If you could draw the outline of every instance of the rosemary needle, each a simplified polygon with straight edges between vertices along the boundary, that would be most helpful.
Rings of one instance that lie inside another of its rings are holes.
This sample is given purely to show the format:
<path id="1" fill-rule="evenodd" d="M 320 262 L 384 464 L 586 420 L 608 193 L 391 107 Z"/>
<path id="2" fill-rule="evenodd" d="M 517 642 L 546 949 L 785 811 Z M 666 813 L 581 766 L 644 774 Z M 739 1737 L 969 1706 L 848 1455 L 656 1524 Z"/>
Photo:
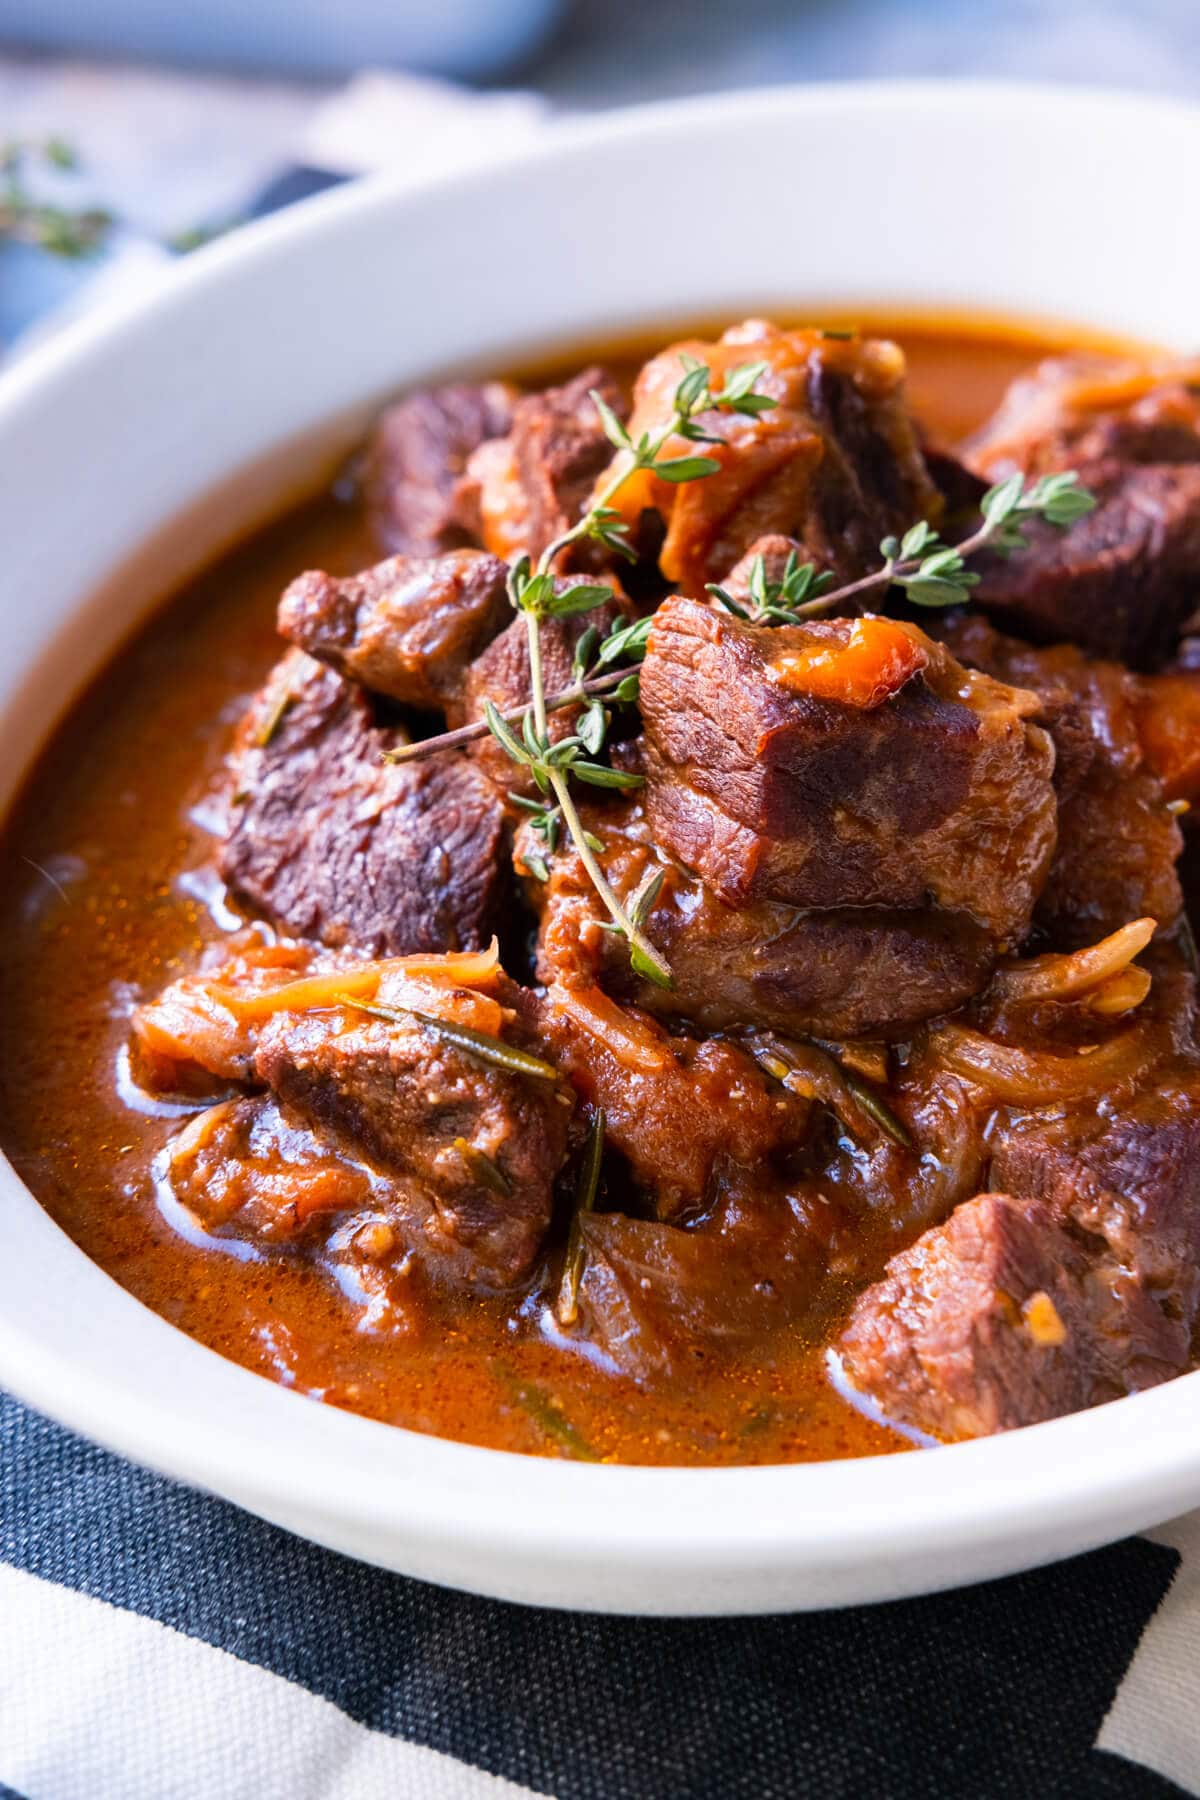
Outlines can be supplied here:
<path id="1" fill-rule="evenodd" d="M 510 1371 L 503 1370 L 501 1377 L 514 1402 L 522 1407 L 547 1438 L 556 1443 L 566 1456 L 575 1460 L 594 1462 L 601 1460 L 583 1435 L 563 1411 L 556 1399 L 538 1384 L 518 1377 Z"/>
<path id="2" fill-rule="evenodd" d="M 559 1080 L 559 1072 L 554 1065 L 500 1039 L 463 1025 L 453 1023 L 413 1008 L 395 1008 L 345 995 L 335 996 L 335 1003 L 353 1008 L 391 1023 L 402 1024 L 414 1020 L 463 1052 L 507 1072 L 555 1082 Z"/>
<path id="3" fill-rule="evenodd" d="M 594 1209 L 598 1191 L 605 1136 L 605 1114 L 603 1108 L 597 1108 L 585 1148 L 578 1186 L 575 1211 L 572 1217 L 557 1308 L 558 1322 L 565 1327 L 573 1326 L 578 1316 L 578 1294 L 585 1254 L 581 1228 L 581 1217 Z"/>

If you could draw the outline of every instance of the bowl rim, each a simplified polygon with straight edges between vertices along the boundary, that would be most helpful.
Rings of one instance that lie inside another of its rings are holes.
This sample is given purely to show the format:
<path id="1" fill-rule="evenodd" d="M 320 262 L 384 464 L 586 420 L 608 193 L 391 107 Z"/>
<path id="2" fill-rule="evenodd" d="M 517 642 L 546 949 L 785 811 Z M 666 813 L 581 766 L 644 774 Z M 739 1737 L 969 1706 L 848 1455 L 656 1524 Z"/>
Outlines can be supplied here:
<path id="1" fill-rule="evenodd" d="M 640 1610 L 690 1612 L 685 1585 L 713 1561 L 732 1584 L 718 1610 L 737 1611 L 738 1579 L 777 1557 L 781 1570 L 827 1568 L 892 1570 L 874 1589 L 900 1592 L 906 1559 L 924 1557 L 921 1590 L 959 1580 L 954 1558 L 986 1541 L 1012 1567 L 1038 1559 L 1012 1548 L 1042 1536 L 1053 1548 L 1055 1524 L 1068 1522 L 1075 1549 L 1162 1519 L 1200 1499 L 1200 1433 L 1187 1433 L 1200 1401 L 1200 1372 L 1100 1408 L 990 1439 L 941 1447 L 934 1456 L 712 1468 L 579 1464 L 472 1446 L 374 1422 L 292 1393 L 218 1356 L 152 1313 L 76 1249 L 5 1163 L 6 1184 L 25 1223 L 9 1229 L 86 1264 L 98 1322 L 136 1307 L 146 1348 L 176 1368 L 187 1392 L 205 1394 L 205 1407 L 181 1436 L 178 1415 L 147 1370 L 106 1368 L 102 1347 L 81 1365 L 86 1333 L 60 1341 L 38 1320 L 0 1318 L 0 1373 L 6 1386 L 39 1410 L 141 1464 L 230 1496 L 267 1517 L 294 1517 L 299 1494 L 308 1535 L 334 1542 L 347 1523 L 362 1542 L 403 1529 L 403 1557 L 447 1559 L 466 1535 L 481 1558 L 539 1558 L 548 1579 L 538 1598 L 604 1606 L 603 1573 L 617 1568 L 659 1585 Z M 26 410 L 93 361 L 133 347 L 146 319 L 322 233 L 342 219 L 387 214 L 413 195 L 485 189 L 495 173 L 539 166 L 634 135 L 647 143 L 701 123 L 876 108 L 991 109 L 1009 118 L 1048 107 L 1092 123 L 1178 125 L 1200 143 L 1200 110 L 1184 103 L 1096 88 L 946 80 L 784 86 L 658 103 L 548 126 L 545 135 L 488 163 L 416 181 L 381 174 L 320 195 L 204 248 L 141 296 L 86 317 L 0 375 L 0 435 L 20 431 Z M 526 1599 L 529 1585 L 499 1578 L 467 1584 Z M 569 1572 L 581 1562 L 600 1572 L 583 1602 Z M 931 1553 L 945 1559 L 944 1581 L 929 1569 Z M 782 1588 L 772 1604 L 804 1604 Z"/>

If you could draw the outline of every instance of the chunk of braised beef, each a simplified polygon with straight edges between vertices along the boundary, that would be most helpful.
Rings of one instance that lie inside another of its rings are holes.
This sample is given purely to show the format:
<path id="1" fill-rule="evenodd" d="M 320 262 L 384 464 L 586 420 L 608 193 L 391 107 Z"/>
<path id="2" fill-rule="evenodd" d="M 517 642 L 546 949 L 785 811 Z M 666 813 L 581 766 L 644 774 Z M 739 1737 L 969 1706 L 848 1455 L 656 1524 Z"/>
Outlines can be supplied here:
<path id="1" fill-rule="evenodd" d="M 1082 472 L 1097 501 L 1096 509 L 1064 532 L 1040 520 L 1022 527 L 1028 548 L 1008 559 L 985 553 L 971 564 L 981 579 L 974 599 L 1003 624 L 1043 643 L 1067 639 L 1096 654 L 1118 658 L 1136 667 L 1148 668 L 1168 657 L 1200 593 L 1200 463 L 1172 465 L 1105 465 Z"/>
<path id="2" fill-rule="evenodd" d="M 168 1142 L 163 1173 L 173 1197 L 210 1232 L 232 1234 L 264 1242 L 289 1242 L 327 1226 L 330 1216 L 359 1210 L 370 1202 L 372 1187 L 370 1173 L 298 1123 L 288 1123 L 271 1097 L 256 1093 L 221 1102 L 194 1117 Z"/>
<path id="3" fill-rule="evenodd" d="M 1200 462 L 1200 394 L 1197 365 L 1078 354 L 1047 359 L 1011 384 L 997 410 L 969 439 L 964 451 L 972 465 L 989 480 L 1000 480 L 1019 470 L 1034 476 L 1071 467 L 1090 467 L 1113 458 L 1127 464 L 1167 464 Z"/>
<path id="4" fill-rule="evenodd" d="M 527 1272 L 539 1250 L 551 1217 L 554 1178 L 564 1159 L 570 1107 L 559 1084 L 485 1064 L 403 1010 L 407 1003 L 453 1024 L 491 1024 L 493 1035 L 524 1048 L 531 1040 L 509 1006 L 497 1027 L 495 1001 L 464 994 L 415 994 L 384 984 L 380 1002 L 402 1010 L 399 1021 L 362 1014 L 318 1013 L 271 1019 L 259 1034 L 254 1073 L 277 1096 L 286 1113 L 301 1119 L 319 1134 L 356 1148 L 376 1167 L 416 1177 L 433 1196 L 436 1211 L 425 1226 L 429 1255 L 478 1279 L 507 1285 Z M 502 987 L 505 999 L 516 998 L 513 989 Z"/>
<path id="5" fill-rule="evenodd" d="M 692 1374 L 712 1360 L 760 1345 L 766 1337 L 800 1321 L 816 1302 L 826 1277 L 823 1236 L 803 1204 L 780 1183 L 754 1184 L 746 1192 L 732 1186 L 712 1217 L 699 1226 L 683 1227 L 614 1214 L 593 1214 L 580 1222 L 585 1256 L 580 1287 L 581 1324 L 588 1340 L 616 1369 L 638 1381 Z"/>
<path id="6" fill-rule="evenodd" d="M 646 364 L 636 382 L 630 435 L 659 434 L 672 417 L 675 392 L 685 369 L 680 356 L 691 356 L 709 366 L 716 390 L 739 364 L 765 363 L 755 390 L 777 404 L 751 418 L 717 410 L 700 415 L 699 424 L 718 441 L 698 447 L 679 437 L 668 441 L 663 455 L 680 456 L 702 448 L 720 467 L 703 480 L 676 485 L 646 470 L 629 479 L 612 502 L 632 530 L 646 511 L 659 512 L 668 526 L 660 557 L 661 571 L 677 589 L 701 600 L 708 581 L 720 581 L 759 538 L 780 533 L 802 543 L 806 557 L 848 581 L 878 566 L 880 540 L 923 519 L 940 520 L 941 498 L 929 477 L 904 399 L 905 360 L 897 345 L 880 340 L 833 338 L 819 331 L 786 331 L 753 319 L 726 332 L 716 344 L 692 339 L 672 346 Z"/>
<path id="7" fill-rule="evenodd" d="M 597 390 L 616 416 L 623 418 L 629 409 L 621 388 L 607 371 L 593 365 L 562 385 L 522 396 L 513 407 L 511 429 L 505 437 L 487 445 L 471 459 L 463 492 L 468 504 L 477 511 L 482 540 L 488 549 L 509 562 L 524 552 L 535 560 L 545 548 L 578 521 L 612 452 L 591 393 Z"/>
<path id="8" fill-rule="evenodd" d="M 998 1112 L 987 1127 L 992 1192 L 969 1201 L 890 1263 L 883 1280 L 859 1298 L 840 1344 L 847 1375 L 893 1418 L 940 1437 L 973 1436 L 1041 1421 L 1156 1384 L 1188 1368 L 1200 1302 L 1200 1079 L 1190 1056 L 1162 1065 L 1151 1078 L 1154 1088 L 1094 1108 L 1049 1108 L 1041 1113 Z"/>
<path id="9" fill-rule="evenodd" d="M 443 710 L 458 698 L 467 667 L 511 618 L 506 565 L 482 551 L 460 550 L 425 559 L 399 555 L 351 577 L 337 577 L 310 570 L 291 583 L 279 602 L 278 629 L 283 637 L 367 690 L 419 709 Z"/>
<path id="10" fill-rule="evenodd" d="M 1131 1096 L 1115 1109 L 1028 1116 L 1000 1123 L 993 1135 L 992 1183 L 1041 1201 L 1087 1243 L 1101 1245 L 1112 1260 L 1117 1283 L 1145 1288 L 1182 1327 L 1185 1346 L 1200 1307 L 1200 1078 L 1187 1068 L 1159 1071 L 1152 1090 Z"/>
<path id="11" fill-rule="evenodd" d="M 977 1437 L 1059 1417 L 1179 1372 L 1178 1334 L 1155 1308 L 1098 1305 L 1087 1260 L 1042 1203 L 988 1192 L 959 1206 L 945 1225 L 930 1231 L 891 1263 L 883 1280 L 860 1296 L 838 1346 L 845 1374 L 852 1386 L 875 1402 L 889 1419 L 943 1440 Z"/>
<path id="12" fill-rule="evenodd" d="M 1037 691 L 1056 752 L 1054 779 L 1058 800 L 1058 843 L 1034 919 L 1054 948 L 1073 949 L 1094 942 L 1137 917 L 1154 917 L 1164 929 L 1176 922 L 1183 904 L 1176 864 L 1183 846 L 1178 821 L 1168 807 L 1161 777 L 1144 752 L 1143 687 L 1119 663 L 1089 658 L 1070 644 L 1038 649 L 1001 635 L 976 614 L 946 621 L 942 633 L 961 660 L 998 678 Z"/>
<path id="13" fill-rule="evenodd" d="M 537 1007 L 538 1030 L 582 1099 L 605 1112 L 607 1144 L 625 1159 L 635 1182 L 652 1200 L 659 1217 L 669 1219 L 699 1213 L 714 1199 L 721 1174 L 731 1168 L 756 1168 L 796 1148 L 805 1138 L 810 1110 L 807 1102 L 767 1081 L 747 1052 L 731 1042 L 672 1034 L 639 1011 L 618 1006 L 595 987 L 579 982 L 552 984 Z"/>
<path id="14" fill-rule="evenodd" d="M 1019 942 L 1025 933 L 1055 845 L 1053 749 L 1036 722 L 1037 696 L 967 671 L 916 628 L 873 617 L 773 629 L 751 626 L 682 598 L 672 598 L 656 613 L 641 678 L 641 704 L 647 739 L 646 810 L 656 842 L 702 877 L 731 907 L 769 899 L 801 907 L 888 906 L 914 910 L 930 903 L 968 915 L 999 941 Z"/>
<path id="15" fill-rule="evenodd" d="M 992 481 L 1019 470 L 1033 476 L 1074 468 L 1097 497 L 1097 509 L 1065 533 L 1035 520 L 1026 531 L 1028 548 L 1009 560 L 984 554 L 974 565 L 982 579 L 975 598 L 1002 622 L 1039 641 L 1070 640 L 1093 652 L 1148 668 L 1168 656 L 1195 604 L 1200 580 L 1200 406 L 1193 367 L 1076 356 L 1050 360 L 1013 384 L 995 416 L 975 435 L 966 452 L 973 470 Z"/>
<path id="16" fill-rule="evenodd" d="M 605 928 L 606 915 L 582 863 L 568 843 L 548 860 L 543 841 L 527 822 L 520 827 L 514 848 L 518 869 L 527 875 L 529 857 L 547 860 L 549 883 L 532 882 L 530 892 L 540 914 L 538 973 L 543 982 L 582 974 L 616 997 L 667 1017 L 682 1017 L 707 1030 L 767 1027 L 787 1034 L 838 1039 L 878 1033 L 891 1035 L 961 1004 L 985 988 L 995 960 L 991 937 L 965 915 L 864 907 L 809 912 L 766 901 L 734 909 L 677 864 L 662 864 L 656 856 L 643 805 L 636 799 L 583 808 L 584 822 L 604 848 L 596 853 L 612 888 L 628 906 L 643 882 L 659 868 L 663 880 L 643 923 L 647 937 L 672 968 L 669 992 L 633 975 L 625 942 Z"/>
<path id="17" fill-rule="evenodd" d="M 255 1097 L 213 1109 L 176 1139 L 170 1158 L 171 1177 L 184 1183 L 183 1199 L 212 1227 L 235 1219 L 243 1235 L 291 1236 L 312 1218 L 368 1204 L 385 1206 L 406 1244 L 437 1277 L 459 1285 L 504 1287 L 529 1272 L 550 1222 L 555 1178 L 564 1159 L 572 1107 L 570 1089 L 556 1078 L 530 1025 L 527 998 L 496 969 L 478 976 L 478 988 L 456 984 L 461 959 L 427 959 L 423 974 L 410 963 L 338 958 L 290 946 L 294 958 L 284 967 L 254 946 L 177 983 L 134 1015 L 135 1064 L 146 1078 L 178 1090 L 178 1071 L 207 1070 L 269 1093 L 274 1109 L 264 1112 Z M 208 1211 L 186 1198 L 209 1183 Z M 523 1054 L 535 1061 L 513 1068 L 510 1058 Z"/>
<path id="18" fill-rule="evenodd" d="M 489 939 L 506 888 L 504 815 L 490 786 L 470 761 L 457 755 L 396 766 L 382 760 L 403 735 L 375 725 L 369 702 L 360 691 L 299 650 L 285 657 L 248 713 L 231 759 L 232 825 L 221 852 L 221 871 L 233 890 L 286 933 L 378 955 L 477 947 Z"/>
<path id="19" fill-rule="evenodd" d="M 377 423 L 363 462 L 363 484 L 368 511 L 379 540 L 390 550 L 416 557 L 428 557 L 475 541 L 469 509 L 465 511 L 459 490 L 469 457 L 483 442 L 503 436 L 509 430 L 516 390 L 505 382 L 476 384 L 457 383 L 415 391 L 386 409 Z"/>

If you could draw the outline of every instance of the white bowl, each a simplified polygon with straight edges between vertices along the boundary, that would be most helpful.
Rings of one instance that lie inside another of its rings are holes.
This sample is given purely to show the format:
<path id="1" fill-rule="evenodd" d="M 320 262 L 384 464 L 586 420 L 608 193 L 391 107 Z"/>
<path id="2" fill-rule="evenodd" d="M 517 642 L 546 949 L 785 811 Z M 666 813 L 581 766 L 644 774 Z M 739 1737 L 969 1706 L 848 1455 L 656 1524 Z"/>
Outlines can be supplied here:
<path id="1" fill-rule="evenodd" d="M 503 369 L 547 347 L 684 316 L 820 304 L 971 306 L 1070 319 L 1179 346 L 1194 344 L 1200 236 L 1184 227 L 1200 150 L 1200 115 L 1157 101 L 1011 87 L 902 85 L 808 89 L 649 109 L 562 131 L 530 154 L 417 190 L 385 181 L 327 196 L 201 253 L 142 305 L 48 347 L 0 381 L 0 537 L 5 567 L 0 639 L 0 780 L 14 787 L 52 720 L 168 578 L 177 578 L 261 516 L 391 388 L 449 368 Z M 201 1348 L 132 1299 L 68 1242 L 6 1165 L 0 1173 L 0 1380 L 28 1402 L 113 1449 L 340 1550 L 411 1574 L 524 1602 L 647 1613 L 767 1611 L 881 1599 L 979 1579 L 1080 1551 L 1200 1503 L 1200 1373 L 1094 1411 L 990 1440 L 878 1461 L 718 1470 L 586 1466 L 472 1448 L 375 1424 L 289 1393 Z"/>

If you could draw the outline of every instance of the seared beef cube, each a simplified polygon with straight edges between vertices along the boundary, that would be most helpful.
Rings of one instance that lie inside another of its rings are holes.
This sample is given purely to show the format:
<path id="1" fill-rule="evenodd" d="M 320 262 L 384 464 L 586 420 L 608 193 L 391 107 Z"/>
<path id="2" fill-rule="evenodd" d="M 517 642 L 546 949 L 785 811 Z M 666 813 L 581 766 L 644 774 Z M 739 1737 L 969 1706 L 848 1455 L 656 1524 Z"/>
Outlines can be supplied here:
<path id="1" fill-rule="evenodd" d="M 838 1346 L 850 1384 L 873 1400 L 891 1420 L 944 1440 L 976 1437 L 1056 1418 L 1167 1378 L 1186 1367 L 1187 1346 L 1178 1329 L 1141 1291 L 1105 1295 L 1101 1276 L 1043 1203 L 989 1192 L 959 1206 L 945 1225 L 930 1231 L 891 1263 L 883 1280 L 860 1296 Z"/>
<path id="2" fill-rule="evenodd" d="M 659 565 L 667 579 L 683 592 L 702 599 L 706 581 L 720 581 L 759 538 L 780 533 L 800 541 L 808 558 L 848 581 L 878 566 L 880 539 L 903 531 L 921 518 L 940 519 L 942 499 L 929 478 L 904 400 L 905 357 L 896 345 L 880 340 L 835 340 L 818 331 L 783 331 L 762 321 L 749 321 L 726 332 L 717 344 L 691 340 L 670 347 L 646 365 L 638 378 L 629 428 L 633 438 L 660 433 L 672 416 L 675 391 L 686 370 L 680 357 L 691 356 L 710 367 L 715 391 L 739 364 L 766 363 L 756 389 L 777 404 L 752 418 L 717 410 L 700 415 L 700 425 L 721 442 L 697 445 L 680 438 L 669 440 L 663 455 L 678 456 L 701 450 L 720 464 L 718 472 L 691 484 L 672 484 L 646 470 L 629 479 L 612 502 L 633 529 L 647 510 L 659 512 L 668 525 Z"/>
<path id="3" fill-rule="evenodd" d="M 1180 1061 L 1157 1072 L 1154 1089 L 1099 1108 L 998 1115 L 989 1127 L 991 1193 L 972 1200 L 891 1263 L 883 1281 L 860 1298 L 840 1344 L 848 1376 L 892 1417 L 941 1437 L 973 1436 L 1052 1418 L 1166 1380 L 1188 1368 L 1200 1299 L 1200 1078 L 1193 1063 Z"/>
<path id="4" fill-rule="evenodd" d="M 641 705 L 648 743 L 646 809 L 656 841 L 700 876 L 732 907 L 767 898 L 800 907 L 887 906 L 916 910 L 929 902 L 970 915 L 1000 942 L 1021 941 L 1056 841 L 1052 745 L 1033 719 L 1038 697 L 967 671 L 916 628 L 874 618 L 777 628 L 749 626 L 683 598 L 672 598 L 655 615 L 641 680 Z"/>
<path id="5" fill-rule="evenodd" d="M 532 1040 L 512 1011 L 483 996 L 390 979 L 379 990 L 378 1003 L 399 1012 L 395 1021 L 349 1010 L 275 1017 L 260 1031 L 254 1074 L 276 1094 L 286 1112 L 385 1169 L 416 1177 L 433 1195 L 436 1210 L 426 1227 L 431 1255 L 469 1266 L 474 1279 L 504 1286 L 528 1272 L 550 1221 L 555 1176 L 564 1158 L 570 1110 L 567 1092 L 554 1081 L 495 1067 L 458 1046 L 406 1011 L 409 1007 L 527 1048 Z"/>
<path id="6" fill-rule="evenodd" d="M 1043 1201 L 1056 1217 L 1087 1242 L 1103 1246 L 1112 1258 L 1117 1285 L 1143 1287 L 1183 1329 L 1184 1355 L 1200 1305 L 1200 1079 L 1192 1069 L 1165 1069 L 1154 1077 L 1154 1091 L 1141 1093 L 1098 1111 L 1023 1117 L 1005 1122 L 995 1131 L 991 1183 Z"/>
<path id="7" fill-rule="evenodd" d="M 672 1035 L 639 1012 L 622 1009 L 595 987 L 580 983 L 552 985 L 537 1010 L 540 1033 L 582 1098 L 605 1111 L 607 1143 L 626 1158 L 634 1178 L 653 1198 L 659 1217 L 670 1219 L 701 1211 L 712 1199 L 722 1169 L 754 1167 L 797 1146 L 804 1139 L 810 1111 L 806 1102 L 767 1081 L 747 1053 L 732 1043 Z"/>
<path id="8" fill-rule="evenodd" d="M 947 622 L 945 636 L 957 656 L 999 678 L 1037 691 L 1056 750 L 1055 785 L 1058 796 L 1058 844 L 1035 918 L 1055 949 L 1074 949 L 1094 942 L 1135 918 L 1150 916 L 1169 928 L 1182 910 L 1182 897 L 1176 865 L 1183 844 L 1178 822 L 1169 810 L 1159 774 L 1147 763 L 1141 740 L 1141 687 L 1120 664 L 1089 659 L 1068 644 L 1039 650 L 1000 635 L 976 615 Z"/>
<path id="9" fill-rule="evenodd" d="M 648 934 L 672 968 L 672 989 L 639 988 L 638 1002 L 654 1011 L 682 1013 L 707 1030 L 737 1029 L 753 1023 L 791 1035 L 843 1039 L 867 1035 L 893 1035 L 966 1002 L 985 987 L 994 965 L 994 944 L 983 930 L 962 915 L 858 907 L 789 915 L 786 908 L 765 905 L 736 912 L 709 895 L 697 915 L 668 917 L 667 927 Z"/>
<path id="10" fill-rule="evenodd" d="M 1200 590 L 1200 462 L 1185 465 L 1107 466 L 1083 476 L 1099 502 L 1094 511 L 1065 531 L 1037 520 L 1022 528 L 1029 547 L 1007 559 L 985 554 L 972 564 L 982 578 L 974 598 L 1003 624 L 1039 641 L 1071 640 L 1098 655 L 1115 657 L 1139 667 L 1148 667 L 1168 656 L 1187 618 L 1194 612 Z"/>
<path id="11" fill-rule="evenodd" d="M 1051 360 L 1014 384 L 999 410 L 967 448 L 972 468 L 992 482 L 1019 469 L 1032 476 L 1074 467 L 1100 501 L 1094 512 L 1064 533 L 1037 521 L 1026 530 L 1030 548 L 1007 560 L 985 555 L 974 565 L 983 578 L 975 598 L 990 612 L 1025 635 L 1044 641 L 1066 638 L 1094 652 L 1148 667 L 1168 654 L 1195 605 L 1200 579 L 1200 412 L 1194 368 L 1079 357 Z"/>
<path id="12" fill-rule="evenodd" d="M 508 384 L 493 382 L 483 384 L 451 384 L 414 392 L 389 407 L 379 419 L 366 453 L 363 478 L 366 501 L 375 532 L 388 549 L 423 558 L 472 542 L 469 517 L 464 516 L 459 490 L 469 456 L 481 444 L 508 431 L 517 391 Z"/>
<path id="13" fill-rule="evenodd" d="M 233 889 L 287 933 L 377 954 L 468 948 L 488 941 L 504 889 L 504 819 L 488 783 L 467 759 L 450 755 L 393 767 L 381 759 L 403 736 L 376 727 L 365 695 L 300 651 L 292 651 L 278 666 L 249 714 L 232 761 L 234 822 L 221 854 L 221 871 Z"/>
<path id="14" fill-rule="evenodd" d="M 286 1119 L 270 1095 L 256 1094 L 214 1107 L 189 1122 L 166 1146 L 157 1171 L 160 1200 L 181 1208 L 217 1239 L 235 1238 L 259 1246 L 294 1244 L 319 1251 L 323 1262 L 346 1270 L 345 1301 L 358 1308 L 357 1331 L 408 1335 L 423 1328 L 418 1265 L 433 1276 L 451 1274 L 471 1280 L 463 1254 L 449 1270 L 428 1253 L 430 1223 L 437 1216 L 432 1195 L 418 1183 L 390 1172 L 384 1179 L 299 1123 Z"/>
<path id="15" fill-rule="evenodd" d="M 501 713 L 508 713 L 531 700 L 528 629 L 524 616 L 512 620 L 468 669 L 458 703 L 451 709 L 450 723 L 457 726 L 484 718 L 484 701 L 490 698 Z M 575 679 L 572 665 L 575 648 L 584 632 L 593 626 L 604 635 L 622 617 L 615 602 L 585 614 L 544 620 L 540 628 L 543 686 L 547 697 L 570 687 Z M 489 734 L 471 745 L 470 754 L 501 796 L 511 791 L 529 794 L 537 791 L 528 772 L 516 766 Z M 548 732 L 553 743 L 573 733 L 579 709 L 564 706 L 548 716 Z"/>
<path id="16" fill-rule="evenodd" d="M 1200 409 L 1196 364 L 1127 360 L 1083 354 L 1048 359 L 1012 383 L 996 413 L 971 437 L 965 451 L 972 465 L 990 481 L 998 481 L 1019 470 L 1030 475 L 1093 466 L 1114 457 L 1124 463 L 1161 464 L 1200 462 Z"/>
<path id="17" fill-rule="evenodd" d="M 365 689 L 417 708 L 442 710 L 459 696 L 466 669 L 511 617 L 505 565 L 483 552 L 464 549 L 428 559 L 397 556 L 353 576 L 340 578 L 310 570 L 291 583 L 280 601 L 278 627 L 281 635 Z"/>
<path id="18" fill-rule="evenodd" d="M 640 1381 L 663 1376 L 686 1376 L 716 1356 L 760 1346 L 764 1337 L 801 1319 L 820 1291 L 825 1270 L 824 1244 L 797 1200 L 779 1183 L 753 1183 L 728 1193 L 715 1215 L 700 1226 L 685 1228 L 613 1214 L 593 1214 L 580 1220 L 584 1257 L 580 1288 L 580 1314 L 587 1338 L 619 1371 Z"/>
<path id="19" fill-rule="evenodd" d="M 620 418 L 628 409 L 620 387 L 603 368 L 589 367 L 564 385 L 524 396 L 514 404 L 511 431 L 504 439 L 488 445 L 472 458 L 464 491 L 475 488 L 483 544 L 507 561 L 526 551 L 535 560 L 545 548 L 578 521 L 612 452 L 590 393 L 595 389 Z"/>
<path id="20" fill-rule="evenodd" d="M 550 881 L 532 889 L 541 914 L 537 971 L 544 982 L 580 973 L 599 982 L 614 996 L 668 1017 L 682 1017 L 710 1031 L 760 1025 L 792 1035 L 840 1039 L 874 1033 L 891 1034 L 960 1005 L 986 987 L 995 961 L 992 939 L 964 915 L 872 908 L 806 912 L 767 902 L 740 909 L 729 908 L 709 888 L 674 864 L 668 866 L 643 930 L 671 967 L 672 987 L 665 991 L 633 975 L 625 941 L 603 927 L 607 916 L 581 862 L 568 843 L 548 862 Z M 640 800 L 584 808 L 584 824 L 605 846 L 598 854 L 607 879 L 625 904 L 658 864 Z M 544 856 L 545 844 L 526 823 L 516 836 L 517 867 L 527 873 L 527 858 Z"/>

